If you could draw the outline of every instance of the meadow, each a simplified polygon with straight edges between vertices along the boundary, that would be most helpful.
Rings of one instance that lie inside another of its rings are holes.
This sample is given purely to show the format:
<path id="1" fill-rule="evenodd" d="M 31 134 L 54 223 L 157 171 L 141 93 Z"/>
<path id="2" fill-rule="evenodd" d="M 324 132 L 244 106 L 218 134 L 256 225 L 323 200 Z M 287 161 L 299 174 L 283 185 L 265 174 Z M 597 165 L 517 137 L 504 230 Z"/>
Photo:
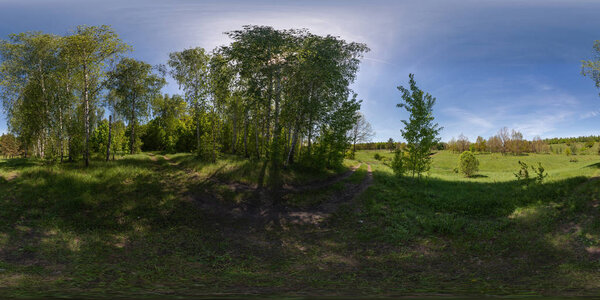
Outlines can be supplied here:
<path id="1" fill-rule="evenodd" d="M 382 151 L 359 151 L 354 160 L 345 160 L 343 169 L 319 173 L 298 169 L 285 169 L 282 176 L 286 188 L 276 200 L 262 197 L 261 185 L 269 179 L 265 163 L 224 156 L 213 164 L 200 161 L 190 154 L 165 155 L 157 152 L 129 155 L 108 163 L 94 159 L 86 169 L 82 162 L 58 164 L 28 159 L 0 160 L 0 294 L 4 296 L 155 297 L 206 295 L 396 295 L 597 295 L 600 291 L 600 182 L 596 178 L 600 172 L 600 157 L 596 155 L 533 154 L 520 156 L 479 153 L 480 169 L 475 178 L 466 178 L 454 172 L 459 155 L 445 150 L 435 153 L 430 174 L 420 179 L 395 176 L 384 159 L 374 159 L 375 154 L 391 159 L 392 153 Z M 541 184 L 525 184 L 515 180 L 519 160 L 532 164 L 542 163 L 550 176 Z M 291 218 L 300 212 L 314 218 L 304 221 Z"/>

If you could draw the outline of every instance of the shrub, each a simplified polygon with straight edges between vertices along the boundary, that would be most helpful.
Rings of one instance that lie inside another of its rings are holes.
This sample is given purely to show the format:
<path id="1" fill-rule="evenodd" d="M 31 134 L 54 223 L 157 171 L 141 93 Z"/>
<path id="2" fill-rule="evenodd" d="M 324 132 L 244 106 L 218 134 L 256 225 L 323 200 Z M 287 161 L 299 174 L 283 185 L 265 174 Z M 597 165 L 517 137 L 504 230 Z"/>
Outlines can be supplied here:
<path id="1" fill-rule="evenodd" d="M 549 174 L 545 173 L 545 169 L 539 161 L 538 163 L 538 167 L 531 166 L 531 167 L 536 175 L 536 177 L 535 179 L 537 183 L 542 183 L 542 182 L 548 175 Z"/>
<path id="2" fill-rule="evenodd" d="M 529 166 L 524 162 L 519 161 L 520 167 L 520 169 L 518 173 L 514 173 L 518 180 L 524 182 L 528 184 L 531 180 L 528 169 L 529 169 Z M 531 166 L 531 168 L 535 174 L 536 175 L 535 180 L 535 182 L 540 183 L 549 175 L 545 172 L 545 169 L 539 161 L 537 167 L 533 166 Z"/>
<path id="3" fill-rule="evenodd" d="M 354 151 L 348 150 L 345 153 L 345 158 L 350 159 L 355 159 L 355 155 Z"/>
<path id="4" fill-rule="evenodd" d="M 391 167 L 392 169 L 397 176 L 402 176 L 407 171 L 406 164 L 406 155 L 404 151 L 400 150 L 396 150 L 395 153 L 393 160 L 392 158 Z"/>
<path id="5" fill-rule="evenodd" d="M 577 153 L 578 147 L 577 149 L 577 144 L 572 144 L 570 147 L 571 153 L 574 155 L 578 154 Z"/>
<path id="6" fill-rule="evenodd" d="M 518 162 L 520 165 L 520 170 L 516 173 L 513 174 L 517 177 L 517 179 L 520 181 L 527 181 L 530 179 L 528 169 L 529 169 L 528 165 L 524 162 L 518 161 Z"/>
<path id="7" fill-rule="evenodd" d="M 383 159 L 382 158 L 382 156 L 378 153 L 377 152 L 374 156 L 374 159 L 379 160 Z"/>
<path id="8" fill-rule="evenodd" d="M 572 152 L 570 148 L 565 148 L 565 149 L 564 151 L 565 155 L 569 156 L 573 153 Z"/>
<path id="9" fill-rule="evenodd" d="M 465 151 L 460 155 L 459 160 L 459 171 L 467 177 L 471 177 L 478 171 L 479 163 L 478 159 L 475 156 L 471 151 Z"/>

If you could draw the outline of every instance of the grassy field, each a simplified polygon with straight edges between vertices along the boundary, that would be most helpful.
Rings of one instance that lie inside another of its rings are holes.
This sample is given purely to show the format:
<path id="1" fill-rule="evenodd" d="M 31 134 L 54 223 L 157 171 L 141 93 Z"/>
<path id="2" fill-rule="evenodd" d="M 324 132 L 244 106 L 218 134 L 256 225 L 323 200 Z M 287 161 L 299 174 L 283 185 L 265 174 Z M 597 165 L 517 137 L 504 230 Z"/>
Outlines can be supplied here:
<path id="1" fill-rule="evenodd" d="M 554 181 L 579 176 L 593 176 L 599 173 L 600 165 L 594 165 L 600 162 L 600 155 L 573 155 L 569 156 L 565 155 L 547 154 L 528 154 L 520 156 L 510 155 L 503 155 L 499 153 L 492 153 L 476 154 L 477 159 L 480 161 L 479 169 L 476 178 L 465 178 L 454 172 L 458 162 L 458 154 L 447 151 L 439 151 L 433 157 L 433 161 L 429 177 L 451 181 L 486 182 L 491 182 L 512 181 L 516 179 L 513 173 L 517 172 L 519 169 L 518 161 L 522 161 L 530 165 L 536 165 L 541 163 L 549 174 L 548 181 Z M 381 150 L 373 150 L 371 151 L 362 151 L 358 153 L 356 159 L 375 163 L 379 162 L 373 157 L 376 153 L 391 160 L 394 157 L 392 152 Z M 571 160 L 576 160 L 576 162 L 571 162 Z"/>
<path id="2" fill-rule="evenodd" d="M 509 156 L 480 154 L 480 177 L 467 179 L 453 172 L 459 155 L 447 152 L 436 153 L 430 175 L 420 180 L 396 177 L 386 165 L 375 159 L 373 151 L 361 151 L 355 159 L 344 162 L 347 167 L 364 163 L 351 176 L 322 188 L 286 195 L 285 200 L 291 209 L 313 207 L 367 178 L 367 162 L 373 171 L 373 185 L 319 224 L 293 224 L 283 219 L 265 222 L 207 211 L 197 204 L 206 195 L 218 195 L 218 201 L 237 203 L 249 201 L 251 194 L 232 190 L 232 186 L 253 187 L 260 185 L 261 174 L 269 174 L 264 164 L 225 156 L 215 164 L 200 162 L 189 154 L 163 155 L 156 153 L 139 154 L 108 163 L 94 160 L 88 170 L 78 163 L 48 164 L 32 160 L 0 160 L 0 296 L 34 296 L 155 297 L 218 294 L 321 295 L 407 295 L 438 294 L 461 295 L 597 295 L 600 291 L 600 180 L 590 179 L 600 173 L 600 157 L 593 155 L 549 155 Z M 512 174 L 518 170 L 518 160 L 534 163 L 541 162 L 550 175 L 542 185 L 521 185 Z M 298 170 L 286 170 L 283 177 L 287 185 L 302 185 L 347 171 L 341 169 L 319 174 Z M 390 153 L 381 150 L 380 155 L 391 157 Z"/>

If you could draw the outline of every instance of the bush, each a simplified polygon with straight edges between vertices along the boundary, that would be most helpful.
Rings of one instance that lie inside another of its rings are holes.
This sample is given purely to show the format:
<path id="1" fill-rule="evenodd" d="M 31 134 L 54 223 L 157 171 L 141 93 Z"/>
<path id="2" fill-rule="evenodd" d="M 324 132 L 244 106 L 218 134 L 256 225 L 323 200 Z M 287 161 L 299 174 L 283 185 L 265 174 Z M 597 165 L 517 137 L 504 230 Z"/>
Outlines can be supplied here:
<path id="1" fill-rule="evenodd" d="M 379 160 L 383 159 L 382 158 L 382 156 L 378 153 L 377 152 L 374 156 L 374 159 Z"/>
<path id="2" fill-rule="evenodd" d="M 577 153 L 578 147 L 577 149 L 577 144 L 572 144 L 570 147 L 571 153 L 574 155 L 578 154 Z"/>
<path id="3" fill-rule="evenodd" d="M 407 171 L 406 164 L 406 154 L 401 150 L 396 150 L 395 153 L 394 157 L 392 161 L 391 166 L 392 169 L 397 176 L 403 176 L 406 171 Z"/>
<path id="4" fill-rule="evenodd" d="M 351 151 L 352 150 L 347 150 L 345 153 L 345 158 L 350 159 L 355 159 L 355 152 Z"/>
<path id="5" fill-rule="evenodd" d="M 520 165 L 520 170 L 516 173 L 514 173 L 514 174 L 519 181 L 529 181 L 530 177 L 529 176 L 528 168 L 529 169 L 528 165 L 524 162 L 518 161 L 518 162 Z"/>
<path id="6" fill-rule="evenodd" d="M 459 171 L 467 177 L 471 177 L 478 171 L 479 163 L 478 159 L 475 156 L 472 151 L 465 151 L 460 155 L 459 160 L 459 165 L 458 167 Z"/>
<path id="7" fill-rule="evenodd" d="M 518 173 L 514 173 L 514 174 L 520 182 L 521 181 L 525 182 L 528 185 L 530 181 L 531 182 L 529 173 L 528 168 L 529 170 L 529 166 L 524 162 L 519 161 L 520 167 L 520 169 Z M 540 183 L 549 175 L 545 172 L 545 169 L 539 161 L 537 167 L 533 166 L 531 166 L 531 168 L 535 174 L 536 175 L 535 180 L 535 182 Z"/>
<path id="8" fill-rule="evenodd" d="M 545 169 L 539 161 L 538 163 L 538 167 L 531 166 L 531 167 L 536 175 L 536 179 L 535 179 L 537 183 L 542 183 L 542 182 L 548 175 L 549 174 L 545 173 Z"/>
<path id="9" fill-rule="evenodd" d="M 572 152 L 570 148 L 565 148 L 565 149 L 564 151 L 565 155 L 569 156 L 573 153 Z"/>

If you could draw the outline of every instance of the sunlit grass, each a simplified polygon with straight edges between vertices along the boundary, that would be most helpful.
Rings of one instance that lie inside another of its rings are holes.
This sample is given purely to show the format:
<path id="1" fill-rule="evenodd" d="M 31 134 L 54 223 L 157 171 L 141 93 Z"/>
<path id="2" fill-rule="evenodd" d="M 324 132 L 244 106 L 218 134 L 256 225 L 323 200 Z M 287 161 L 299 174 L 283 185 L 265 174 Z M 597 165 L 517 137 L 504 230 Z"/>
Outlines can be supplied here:
<path id="1" fill-rule="evenodd" d="M 450 151 L 437 151 L 432 157 L 432 161 L 431 170 L 426 175 L 435 178 L 454 181 L 457 180 L 474 182 L 486 182 L 511 181 L 517 179 L 514 175 L 519 169 L 518 161 L 522 161 L 532 166 L 538 166 L 538 162 L 542 164 L 549 176 L 546 180 L 553 181 L 578 176 L 595 176 L 600 174 L 600 155 L 573 155 L 569 156 L 560 154 L 528 154 L 520 156 L 512 155 L 503 155 L 499 153 L 477 153 L 476 156 L 480 162 L 479 167 L 478 176 L 474 178 L 465 178 L 460 174 L 455 173 L 454 170 L 458 165 L 459 153 L 454 153 Z M 374 163 L 379 163 L 374 157 L 376 153 L 390 160 L 392 159 L 394 154 L 386 150 L 374 150 L 370 151 L 361 151 L 357 153 L 357 160 Z M 529 172 L 534 176 L 533 172 Z"/>
<path id="2" fill-rule="evenodd" d="M 480 178 L 466 178 L 453 172 L 459 154 L 440 152 L 434 156 L 431 173 L 420 180 L 396 177 L 385 163 L 374 158 L 375 151 L 359 151 L 355 160 L 345 160 L 343 169 L 318 172 L 293 168 L 284 169 L 282 176 L 287 184 L 303 184 L 333 176 L 363 162 L 362 166 L 348 178 L 326 187 L 292 195 L 286 199 L 293 209 L 312 208 L 344 191 L 347 185 L 360 184 L 367 175 L 367 162 L 373 170 L 374 183 L 352 203 L 342 204 L 334 215 L 318 226 L 269 222 L 263 225 L 203 211 L 195 202 L 208 193 L 219 194 L 236 202 L 247 201 L 253 195 L 232 192 L 228 187 L 206 180 L 213 177 L 223 183 L 238 182 L 255 185 L 265 163 L 225 155 L 214 164 L 199 160 L 192 154 L 143 153 L 108 162 L 94 159 L 88 169 L 80 162 L 59 164 L 33 160 L 0 160 L 0 294 L 38 296 L 109 295 L 116 292 L 125 295 L 201 294 L 222 292 L 295 293 L 357 294 L 406 294 L 438 292 L 453 294 L 560 294 L 575 290 L 592 295 L 600 289 L 600 262 L 595 252 L 600 246 L 600 181 L 588 179 L 598 173 L 599 155 L 566 156 L 551 154 L 521 156 L 480 154 Z M 541 162 L 550 175 L 544 184 L 523 185 L 515 180 L 519 160 L 534 163 Z M 393 153 L 378 151 L 380 155 L 391 158 Z M 263 172 L 268 183 L 268 166 Z"/>

